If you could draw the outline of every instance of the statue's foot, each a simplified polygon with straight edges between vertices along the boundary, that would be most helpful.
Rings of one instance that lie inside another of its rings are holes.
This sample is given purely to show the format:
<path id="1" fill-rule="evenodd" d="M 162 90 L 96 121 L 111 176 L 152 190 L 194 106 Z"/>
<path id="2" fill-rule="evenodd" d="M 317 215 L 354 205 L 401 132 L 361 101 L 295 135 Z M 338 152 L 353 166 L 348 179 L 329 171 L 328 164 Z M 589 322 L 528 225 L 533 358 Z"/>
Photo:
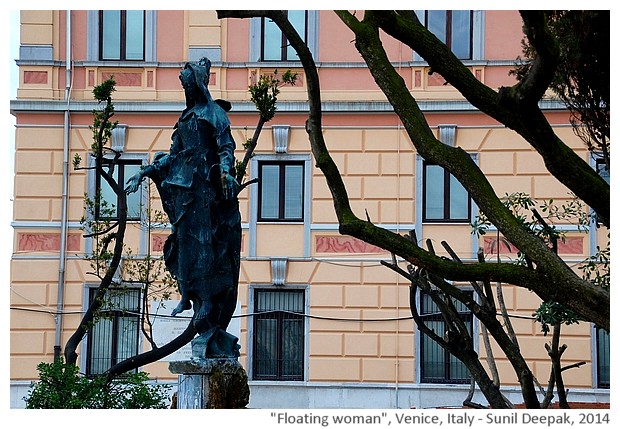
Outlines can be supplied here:
<path id="1" fill-rule="evenodd" d="M 199 320 L 206 319 L 208 314 L 204 309 L 200 308 L 195 312 L 194 319 L 194 320 L 199 321 Z"/>
<path id="2" fill-rule="evenodd" d="M 191 303 L 187 300 L 181 300 L 181 301 L 173 311 L 171 312 L 171 316 L 175 316 L 175 315 L 184 311 L 187 310 L 191 309 Z"/>
<path id="3" fill-rule="evenodd" d="M 218 329 L 208 343 L 207 349 L 206 353 L 208 357 L 215 357 L 238 358 L 240 355 L 240 346 L 238 343 L 238 338 L 222 329 Z"/>

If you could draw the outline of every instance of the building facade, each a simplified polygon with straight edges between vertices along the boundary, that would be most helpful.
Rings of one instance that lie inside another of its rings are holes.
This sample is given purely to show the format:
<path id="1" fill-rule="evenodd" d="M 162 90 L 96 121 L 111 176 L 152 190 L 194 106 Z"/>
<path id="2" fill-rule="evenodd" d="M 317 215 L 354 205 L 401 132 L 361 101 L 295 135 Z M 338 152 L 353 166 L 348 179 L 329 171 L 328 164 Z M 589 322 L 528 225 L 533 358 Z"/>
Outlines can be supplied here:
<path id="1" fill-rule="evenodd" d="M 206 56 L 212 61 L 209 89 L 214 97 L 232 102 L 230 116 L 239 159 L 259 120 L 247 88 L 262 75 L 291 70 L 299 74 L 295 86 L 281 86 L 277 114 L 262 131 L 247 177 L 261 179 L 240 194 L 243 232 L 239 303 L 230 329 L 240 337 L 241 361 L 249 376 L 252 408 L 416 408 L 461 405 L 470 385 L 463 366 L 424 338 L 411 319 L 408 281 L 380 264 L 392 256 L 378 248 L 339 233 L 330 193 L 322 174 L 314 165 L 305 128 L 308 109 L 304 71 L 274 23 L 259 19 L 218 19 L 215 11 L 21 11 L 19 88 L 10 108 L 16 119 L 13 236 L 11 267 L 11 407 L 19 408 L 31 382 L 37 378 L 36 364 L 51 360 L 75 329 L 98 283 L 85 260 L 95 243 L 80 230 L 86 198 L 106 189 L 91 170 L 70 167 L 75 153 L 87 164 L 92 137 L 93 88 L 113 75 L 117 87 L 113 95 L 118 125 L 112 136 L 112 145 L 122 153 L 117 180 L 124 181 L 160 151 L 168 151 L 173 127 L 185 105 L 178 74 L 185 63 Z M 514 258 L 510 249 L 496 246 L 494 239 L 472 235 L 470 225 L 479 212 L 462 187 L 442 169 L 421 158 L 351 42 L 353 36 L 332 11 L 289 11 L 289 19 L 303 35 L 317 62 L 322 91 L 324 137 L 346 185 L 355 213 L 383 227 L 404 234 L 414 229 L 421 240 L 447 240 L 464 261 L 473 260 L 481 246 L 489 258 Z M 485 173 L 499 196 L 522 191 L 537 200 L 568 200 L 568 191 L 547 172 L 541 158 L 522 138 L 475 109 L 408 47 L 385 37 L 386 51 L 425 112 L 428 122 L 442 143 L 465 148 Z M 520 52 L 521 19 L 516 11 L 416 11 L 419 17 L 465 62 L 477 79 L 494 88 L 513 83 L 509 72 Z M 109 317 L 92 327 L 80 347 L 80 369 L 87 374 L 101 373 L 117 360 L 150 348 L 136 321 L 145 309 L 141 286 L 133 283 L 109 303 Z M 588 322 L 564 327 L 561 340 L 569 346 L 562 361 L 567 365 L 584 361 L 585 365 L 565 372 L 565 384 L 570 388 L 569 401 L 609 402 L 609 339 Z M 524 355 L 539 381 L 545 385 L 552 367 L 544 346 L 549 340 L 531 317 L 541 299 L 524 289 L 504 285 L 504 295 Z M 127 242 L 134 255 L 160 255 L 168 228 L 146 229 L 147 207 L 161 208 L 157 193 L 147 182 L 131 200 Z M 574 267 L 606 244 L 607 234 L 593 227 L 586 233 L 569 224 L 557 226 L 567 233 L 558 253 Z M 543 107 L 556 133 L 596 169 L 597 163 L 571 129 L 567 111 L 550 98 Z M 154 336 L 163 343 L 186 324 L 189 311 L 174 319 L 163 317 L 176 303 L 168 303 L 163 309 L 153 297 L 146 306 L 156 317 Z M 498 349 L 495 356 L 506 395 L 520 403 L 517 377 Z M 177 383 L 166 360 L 183 358 L 183 352 L 141 368 L 159 382 Z M 463 314 L 478 340 L 479 352 L 484 356 L 480 327 L 471 315 Z M 416 298 L 429 322 L 435 309 L 421 297 Z"/>

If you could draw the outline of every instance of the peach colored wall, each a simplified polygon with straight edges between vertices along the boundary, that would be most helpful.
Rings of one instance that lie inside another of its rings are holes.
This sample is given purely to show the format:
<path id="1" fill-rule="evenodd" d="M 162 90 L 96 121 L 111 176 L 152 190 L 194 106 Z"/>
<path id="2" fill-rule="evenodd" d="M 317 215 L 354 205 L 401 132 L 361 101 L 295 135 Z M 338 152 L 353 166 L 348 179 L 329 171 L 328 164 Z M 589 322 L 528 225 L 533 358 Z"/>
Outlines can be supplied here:
<path id="1" fill-rule="evenodd" d="M 353 44 L 354 38 L 353 33 L 345 26 L 337 15 L 332 11 L 324 10 L 319 12 L 319 26 L 320 30 L 319 39 L 319 61 L 324 62 L 363 62 L 363 59 Z"/>
<path id="2" fill-rule="evenodd" d="M 363 217 L 365 209 L 376 222 L 412 222 L 414 154 L 404 134 L 399 138 L 397 129 L 344 129 L 327 127 L 324 134 L 343 173 L 357 214 Z M 400 367 L 399 382 L 412 382 L 414 374 L 412 364 L 412 327 L 399 323 L 400 336 L 395 334 L 396 326 L 387 322 L 379 325 L 344 322 L 327 325 L 320 322 L 311 322 L 310 356 L 311 380 L 376 381 L 389 382 L 393 380 L 386 368 Z M 392 274 L 382 267 L 340 267 L 329 264 L 313 263 L 306 268 L 297 267 L 303 263 L 291 263 L 288 281 L 312 283 L 311 304 L 312 314 L 360 318 L 389 318 L 406 313 L 407 299 L 402 297 L 393 300 L 407 289 L 397 285 Z M 57 138 L 42 140 L 37 138 L 37 128 L 18 128 L 18 152 L 16 158 L 16 213 L 23 213 L 26 207 L 44 208 L 49 195 L 57 195 L 58 181 L 49 179 L 60 171 L 54 159 L 59 155 L 61 133 L 59 129 L 45 134 Z M 506 129 L 463 128 L 457 130 L 457 143 L 479 151 L 482 170 L 488 170 L 490 181 L 509 172 L 516 179 L 523 178 L 530 184 L 534 174 L 545 178 L 543 170 L 531 170 L 537 164 L 528 157 L 520 164 L 521 157 L 535 156 L 527 145 Z M 388 255 L 361 242 L 333 233 L 312 235 L 313 251 L 316 255 L 346 257 Z M 261 225 L 257 232 L 259 236 L 271 237 L 287 227 L 287 237 L 294 237 L 285 248 L 279 243 L 264 239 L 258 249 L 260 255 L 301 255 L 302 233 L 299 226 Z M 129 151 L 150 152 L 167 149 L 171 129 L 142 129 L 129 127 L 128 131 Z M 333 213 L 332 203 L 320 172 L 315 171 L 314 200 L 313 211 L 313 222 L 321 222 L 321 213 Z M 265 263 L 243 261 L 244 282 L 270 281 L 269 267 Z M 463 231 L 450 233 L 450 243 L 457 252 L 467 253 L 471 249 L 469 228 L 459 226 Z M 85 183 L 83 175 L 71 175 L 80 185 L 72 194 L 73 219 L 80 215 L 81 203 Z M 526 313 L 535 308 L 535 299 L 519 295 L 520 291 L 512 293 L 513 309 Z M 86 149 L 90 133 L 85 127 L 74 131 L 72 152 Z M 445 226 L 424 226 L 424 238 L 445 239 Z M 585 327 L 569 338 L 575 350 L 580 350 L 580 344 L 589 339 L 589 332 Z M 545 344 L 542 337 L 530 344 L 537 350 L 530 357 L 544 369 L 545 362 L 538 349 Z M 29 277 L 31 283 L 53 282 L 54 265 L 51 261 L 49 270 L 41 270 L 41 280 Z M 70 288 L 77 293 L 70 307 L 77 309 L 81 306 L 79 289 L 83 278 L 79 276 Z M 394 208 L 382 213 L 383 204 L 393 205 L 398 198 L 403 200 L 400 208 L 403 218 L 394 218 Z M 302 144 L 306 134 L 302 129 L 293 129 L 291 141 Z M 510 385 L 510 370 L 500 356 L 500 369 Z M 51 217 L 48 202 L 47 207 L 36 219 L 58 219 L 57 215 Z M 18 348 L 14 358 L 23 363 L 22 357 L 32 352 Z M 21 316 L 15 315 L 13 325 L 17 333 L 22 322 Z M 22 272 L 21 261 L 13 264 L 13 273 Z M 77 321 L 75 317 L 65 327 L 68 334 Z M 576 385 L 589 385 L 588 377 L 576 381 Z M 400 176 L 394 173 L 395 161 L 400 162 Z M 569 359 L 590 359 L 582 353 Z M 35 247 L 23 250 L 38 252 L 47 250 Z M 19 284 L 21 276 L 13 275 L 13 284 Z M 400 194 L 391 194 L 399 186 L 405 190 Z M 522 190 L 516 181 L 511 190 Z M 524 335 L 535 328 L 521 328 Z M 398 358 L 393 355 L 397 343 L 399 348 Z M 262 148 L 270 147 L 269 137 Z M 16 219 L 28 219 L 23 215 L 16 215 Z M 77 268 L 74 273 L 84 272 L 84 268 Z M 334 222 L 328 215 L 323 221 Z M 149 371 L 162 369 L 155 365 Z M 522 163 L 528 170 L 519 170 Z M 397 310 L 394 306 L 402 306 L 404 310 Z M 344 371 L 335 374 L 336 367 Z M 41 184 L 31 187 L 39 179 Z"/>
<path id="3" fill-rule="evenodd" d="M 514 318 L 510 319 L 519 338 L 519 343 L 522 350 L 527 350 L 527 360 L 539 380 L 544 380 L 548 379 L 550 372 L 549 358 L 544 345 L 551 340 L 542 333 L 539 324 L 527 319 L 540 304 L 540 299 L 533 294 L 520 288 L 503 285 L 504 293 L 509 314 L 520 315 L 522 319 Z M 589 324 L 580 323 L 562 327 L 562 342 L 568 345 L 567 351 L 563 356 L 563 365 L 568 365 L 584 361 L 588 363 L 578 368 L 569 370 L 562 375 L 567 381 L 577 387 L 592 387 L 592 372 L 590 367 L 591 359 L 591 337 Z M 494 341 L 492 341 L 494 354 L 501 372 L 502 383 L 506 382 L 511 384 L 517 380 L 514 372 L 503 354 Z M 485 352 L 481 347 L 481 355 L 486 356 Z"/>
<path id="4" fill-rule="evenodd" d="M 174 62 L 186 60 L 183 50 L 185 30 L 185 24 L 184 11 L 180 10 L 171 10 L 167 11 L 157 11 L 157 57 L 158 61 L 169 62 Z"/>
<path id="5" fill-rule="evenodd" d="M 363 90 L 363 92 L 370 91 L 380 91 L 368 69 L 364 68 L 354 68 L 345 70 L 336 68 L 321 68 L 319 71 L 319 77 L 321 81 L 321 89 L 327 91 L 356 91 Z M 329 95 L 326 96 L 321 98 L 326 100 L 330 99 Z"/>
<path id="6" fill-rule="evenodd" d="M 225 41 L 225 56 L 223 52 L 223 58 L 231 62 L 247 62 L 249 58 L 250 28 L 250 19 L 227 19 L 226 22 L 227 29 Z"/>
<path id="7" fill-rule="evenodd" d="M 515 84 L 516 80 L 514 76 L 509 76 L 509 72 L 515 67 L 498 66 L 500 67 L 487 67 L 485 70 L 485 76 L 484 83 L 488 86 L 496 90 L 503 86 L 510 86 Z"/>
<path id="8" fill-rule="evenodd" d="M 247 70 L 245 69 L 229 69 L 226 73 L 226 89 L 233 90 L 242 90 L 247 91 L 250 81 Z"/>
<path id="9" fill-rule="evenodd" d="M 190 10 L 186 12 L 188 25 L 188 37 L 187 44 L 189 48 L 196 47 L 214 46 L 218 47 L 222 45 L 221 34 L 221 21 L 217 19 L 217 13 L 213 10 Z M 184 45 L 181 44 L 176 47 Z"/>
<path id="10" fill-rule="evenodd" d="M 52 45 L 54 36 L 54 30 L 53 26 L 54 22 L 54 11 L 44 10 L 23 10 L 20 14 L 22 24 L 20 30 L 20 41 L 22 44 L 39 45 Z"/>
<path id="11" fill-rule="evenodd" d="M 486 27 L 485 32 L 484 48 L 485 58 L 492 59 L 512 60 L 522 54 L 521 45 L 521 39 L 523 35 L 521 19 L 517 11 L 495 10 L 487 10 L 485 14 Z"/>
<path id="12" fill-rule="evenodd" d="M 87 10 L 72 10 L 72 27 L 74 34 L 83 35 L 83 37 L 72 37 L 72 57 L 75 59 L 81 59 L 86 58 L 86 47 L 87 21 Z M 63 51 L 62 58 L 65 58 L 64 49 L 64 42 L 62 42 L 63 46 Z M 64 31 L 61 31 L 62 39 L 64 39 Z"/>

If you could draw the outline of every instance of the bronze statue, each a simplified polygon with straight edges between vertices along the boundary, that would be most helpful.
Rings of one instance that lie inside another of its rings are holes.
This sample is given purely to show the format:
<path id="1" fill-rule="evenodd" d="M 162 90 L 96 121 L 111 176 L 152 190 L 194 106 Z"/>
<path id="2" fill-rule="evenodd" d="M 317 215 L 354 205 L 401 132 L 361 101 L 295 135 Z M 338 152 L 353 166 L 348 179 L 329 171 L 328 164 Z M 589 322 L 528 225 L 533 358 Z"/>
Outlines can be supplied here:
<path id="1" fill-rule="evenodd" d="M 169 154 L 157 153 L 152 163 L 144 167 L 127 182 L 126 193 L 135 192 L 145 176 L 151 178 L 156 185 L 173 230 L 163 246 L 166 266 L 177 281 L 182 300 L 172 314 L 177 314 L 193 307 L 195 313 L 193 321 L 199 335 L 194 341 L 203 344 L 205 357 L 239 357 L 238 339 L 225 331 L 236 307 L 240 263 L 241 221 L 237 197 L 238 184 L 235 178 L 234 142 L 226 112 L 231 104 L 222 100 L 213 100 L 208 89 L 211 62 L 205 58 L 196 63 L 187 63 L 179 76 L 185 92 L 186 106 L 176 123 Z"/>

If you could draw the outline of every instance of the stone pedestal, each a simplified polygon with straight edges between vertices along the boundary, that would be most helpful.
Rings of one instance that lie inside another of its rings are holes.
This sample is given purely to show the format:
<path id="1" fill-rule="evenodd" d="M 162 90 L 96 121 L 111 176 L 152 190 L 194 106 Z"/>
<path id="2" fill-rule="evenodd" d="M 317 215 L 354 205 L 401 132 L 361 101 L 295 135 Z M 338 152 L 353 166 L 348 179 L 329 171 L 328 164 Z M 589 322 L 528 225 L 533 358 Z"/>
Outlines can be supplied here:
<path id="1" fill-rule="evenodd" d="M 174 361 L 169 363 L 169 368 L 172 373 L 179 374 L 179 380 L 177 398 L 177 409 L 232 409 L 245 408 L 249 402 L 249 390 L 247 374 L 237 359 L 233 358 L 193 358 L 187 361 Z"/>

